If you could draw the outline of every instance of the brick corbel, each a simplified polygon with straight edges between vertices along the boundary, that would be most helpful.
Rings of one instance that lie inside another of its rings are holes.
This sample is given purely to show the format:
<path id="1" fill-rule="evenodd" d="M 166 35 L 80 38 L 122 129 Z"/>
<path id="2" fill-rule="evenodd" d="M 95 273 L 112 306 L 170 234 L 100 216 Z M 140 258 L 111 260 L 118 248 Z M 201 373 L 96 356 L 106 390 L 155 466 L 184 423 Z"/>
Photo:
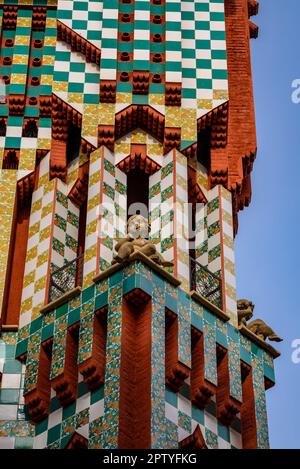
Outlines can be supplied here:
<path id="1" fill-rule="evenodd" d="M 190 369 L 185 365 L 181 363 L 178 359 L 178 316 L 167 308 L 166 309 L 166 328 L 165 332 L 166 338 L 165 340 L 166 348 L 165 354 L 166 358 L 166 385 L 170 387 L 174 392 L 178 392 L 182 386 L 185 380 L 189 377 L 190 373 Z"/>
<path id="2" fill-rule="evenodd" d="M 149 71 L 133 71 L 132 77 L 133 93 L 134 94 L 147 95 L 149 91 L 149 85 L 150 75 Z"/>
<path id="3" fill-rule="evenodd" d="M 45 30 L 46 20 L 47 9 L 46 7 L 36 6 L 38 7 L 33 7 L 32 22 L 32 30 L 35 31 L 43 31 Z"/>
<path id="4" fill-rule="evenodd" d="M 78 335 L 79 323 L 77 323 L 68 328 L 66 340 L 65 359 L 64 370 L 62 374 L 51 380 L 51 386 L 56 392 L 57 398 L 62 406 L 64 407 L 75 401 L 77 396 L 78 374 L 78 366 L 77 362 L 78 350 Z"/>
<path id="5" fill-rule="evenodd" d="M 191 379 L 191 399 L 194 404 L 201 409 L 203 409 L 210 403 L 211 399 L 216 393 L 216 386 L 205 379 L 205 372 L 204 349 L 204 339 L 203 335 L 199 330 L 192 326 L 191 332 L 192 342 L 192 356 Z"/>
<path id="6" fill-rule="evenodd" d="M 173 128 L 167 127 L 165 128 L 164 137 L 164 154 L 166 154 L 170 151 L 175 148 L 179 150 L 180 149 L 181 137 L 181 128 Z"/>
<path id="7" fill-rule="evenodd" d="M 116 80 L 100 80 L 100 102 L 103 103 L 115 103 L 116 101 Z"/>
<path id="8" fill-rule="evenodd" d="M 110 125 L 99 125 L 98 130 L 98 147 L 102 146 L 103 145 L 113 152 L 114 151 L 115 133 L 115 127 Z"/>
<path id="9" fill-rule="evenodd" d="M 259 2 L 256 0 L 248 0 L 248 15 L 249 17 L 257 15 L 259 10 Z"/>
<path id="10" fill-rule="evenodd" d="M 48 416 L 50 411 L 50 401 L 51 391 L 49 375 L 50 375 L 52 340 L 51 338 L 43 343 L 40 347 L 39 363 L 37 381 L 36 388 L 34 389 L 24 396 L 25 401 L 31 420 L 36 423 L 42 420 Z"/>
<path id="11" fill-rule="evenodd" d="M 108 308 L 107 306 L 95 312 L 93 328 L 92 347 L 92 356 L 83 362 L 79 364 L 79 372 L 82 374 L 84 381 L 88 386 L 90 391 L 93 391 L 103 385 L 105 380 L 106 345 L 107 331 L 107 312 Z"/>
<path id="12" fill-rule="evenodd" d="M 194 431 L 191 435 L 179 442 L 179 447 L 180 449 L 189 450 L 196 450 L 207 449 L 207 445 L 204 438 L 201 430 L 199 425 L 198 423 Z"/>
<path id="13" fill-rule="evenodd" d="M 15 30 L 16 28 L 18 12 L 18 6 L 10 5 L 3 5 L 3 15 L 2 26 L 3 30 Z"/>
<path id="14" fill-rule="evenodd" d="M 253 385 L 252 370 L 251 366 L 242 361 L 241 362 L 242 390 L 243 400 L 241 411 L 241 426 L 243 449 L 257 449 L 257 431 L 256 424 L 255 401 L 254 390 Z"/>
<path id="15" fill-rule="evenodd" d="M 89 162 L 88 161 L 79 167 L 78 178 L 77 178 L 68 195 L 69 199 L 76 205 L 80 207 L 81 206 L 82 206 L 85 201 L 87 197 L 88 189 Z"/>
<path id="16" fill-rule="evenodd" d="M 76 449 L 74 450 L 83 449 L 88 449 L 88 439 L 76 432 L 74 432 L 74 433 L 65 447 L 65 449 Z"/>
<path id="17" fill-rule="evenodd" d="M 146 153 L 147 149 L 146 145 L 142 144 L 131 144 L 131 154 L 124 159 L 118 163 L 117 167 L 126 173 L 133 169 L 138 168 L 148 174 L 152 175 L 162 167 L 150 158 Z"/>
<path id="18" fill-rule="evenodd" d="M 259 29 L 257 25 L 251 21 L 249 21 L 249 26 L 250 38 L 256 39 L 258 37 Z"/>
<path id="19" fill-rule="evenodd" d="M 11 94 L 8 99 L 9 105 L 9 115 L 14 116 L 20 116 L 24 115 L 25 105 L 25 95 L 21 94 Z"/>
<path id="20" fill-rule="evenodd" d="M 230 396 L 230 378 L 229 373 L 228 352 L 217 343 L 218 368 L 218 383 L 216 395 L 217 409 L 217 417 L 223 425 L 228 426 L 230 425 L 240 411 L 241 409 L 241 403 L 235 399 Z"/>
<path id="21" fill-rule="evenodd" d="M 18 205 L 19 207 L 23 207 L 30 204 L 31 199 L 34 188 L 35 180 L 35 172 L 31 172 L 31 173 L 27 175 L 21 179 L 17 182 L 18 196 Z"/>
<path id="22" fill-rule="evenodd" d="M 181 106 L 182 90 L 182 84 L 180 83 L 175 83 L 167 82 L 165 85 L 165 105 L 168 106 Z"/>
<path id="23" fill-rule="evenodd" d="M 201 189 L 197 181 L 197 171 L 193 168 L 190 166 L 188 166 L 188 197 L 189 203 L 195 204 L 200 203 L 206 204 L 207 200 Z"/>

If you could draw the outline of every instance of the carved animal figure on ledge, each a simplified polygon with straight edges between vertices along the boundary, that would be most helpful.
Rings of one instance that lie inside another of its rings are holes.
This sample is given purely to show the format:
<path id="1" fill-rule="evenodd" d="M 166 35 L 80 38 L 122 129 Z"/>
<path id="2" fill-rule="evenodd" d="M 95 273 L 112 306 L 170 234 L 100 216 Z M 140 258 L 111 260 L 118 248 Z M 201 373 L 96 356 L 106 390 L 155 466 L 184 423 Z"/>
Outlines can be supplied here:
<path id="1" fill-rule="evenodd" d="M 157 250 L 155 245 L 148 239 L 150 228 L 147 220 L 141 215 L 137 214 L 132 216 L 128 219 L 127 228 L 127 236 L 118 242 L 115 247 L 116 253 L 113 258 L 112 265 L 118 263 L 122 263 L 127 260 L 133 252 L 140 252 L 157 264 L 164 267 L 168 267 L 173 266 L 173 262 L 167 262 Z"/>
<path id="2" fill-rule="evenodd" d="M 242 326 L 242 324 L 246 326 L 247 321 L 248 321 L 253 317 L 253 313 L 255 305 L 249 300 L 245 299 L 241 299 L 237 301 L 238 320 L 238 324 Z"/>
<path id="3" fill-rule="evenodd" d="M 271 341 L 281 342 L 283 339 L 278 336 L 272 329 L 271 327 L 267 325 L 264 321 L 260 319 L 257 319 L 252 321 L 248 324 L 246 326 L 250 331 L 257 335 L 260 339 L 264 340 L 268 339 Z"/>

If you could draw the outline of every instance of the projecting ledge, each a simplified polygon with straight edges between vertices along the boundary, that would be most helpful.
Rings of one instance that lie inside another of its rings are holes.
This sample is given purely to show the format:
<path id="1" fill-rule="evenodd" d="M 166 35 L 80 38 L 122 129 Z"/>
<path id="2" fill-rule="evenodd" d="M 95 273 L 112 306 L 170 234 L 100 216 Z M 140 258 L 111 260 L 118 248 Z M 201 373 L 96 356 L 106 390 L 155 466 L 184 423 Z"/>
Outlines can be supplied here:
<path id="1" fill-rule="evenodd" d="M 113 265 L 93 278 L 93 282 L 98 283 L 103 280 L 110 276 L 114 273 L 122 269 L 126 266 L 133 262 L 138 260 L 144 263 L 159 275 L 165 279 L 174 286 L 178 286 L 182 283 L 177 278 L 167 271 L 162 267 L 154 262 L 146 256 L 140 252 L 135 252 L 130 256 L 128 260 L 122 263 Z"/>
<path id="2" fill-rule="evenodd" d="M 190 291 L 190 296 L 197 302 L 204 306 L 209 310 L 211 311 L 222 320 L 226 322 L 230 320 L 230 316 L 223 311 L 204 297 L 199 294 L 195 291 Z"/>
<path id="3" fill-rule="evenodd" d="M 239 331 L 245 336 L 261 348 L 270 354 L 274 359 L 278 358 L 281 354 L 276 349 L 266 342 L 262 340 L 255 334 L 246 327 L 243 325 L 239 327 Z"/>
<path id="4" fill-rule="evenodd" d="M 81 291 L 81 287 L 78 286 L 59 297 L 41 308 L 40 311 L 41 314 L 45 314 L 49 312 L 54 310 L 65 303 L 66 303 L 71 299 L 75 297 L 80 295 Z"/>

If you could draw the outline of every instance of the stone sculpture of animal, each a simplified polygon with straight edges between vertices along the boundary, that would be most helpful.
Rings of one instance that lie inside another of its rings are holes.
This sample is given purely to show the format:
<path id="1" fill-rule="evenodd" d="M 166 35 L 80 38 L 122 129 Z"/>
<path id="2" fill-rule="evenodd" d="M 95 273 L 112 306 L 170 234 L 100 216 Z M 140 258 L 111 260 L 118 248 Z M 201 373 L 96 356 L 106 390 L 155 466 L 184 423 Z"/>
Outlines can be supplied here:
<path id="1" fill-rule="evenodd" d="M 260 319 L 256 319 L 247 324 L 247 328 L 261 339 L 265 341 L 267 338 L 271 341 L 281 342 L 283 339 L 278 336 L 272 329 L 271 327 L 267 325 L 264 321 Z"/>
<path id="2" fill-rule="evenodd" d="M 253 316 L 253 312 L 255 305 L 249 300 L 245 299 L 241 299 L 237 301 L 238 320 L 238 324 L 242 326 L 242 324 L 246 326 L 247 321 L 251 319 Z"/>
<path id="3" fill-rule="evenodd" d="M 125 261 L 135 252 L 141 252 L 155 263 L 164 267 L 168 267 L 173 266 L 173 262 L 167 262 L 157 250 L 155 245 L 150 240 L 146 239 L 149 235 L 150 227 L 147 220 L 141 215 L 137 214 L 132 216 L 128 219 L 127 228 L 127 236 L 118 242 L 115 247 L 116 253 L 113 258 L 112 264 L 121 263 Z"/>

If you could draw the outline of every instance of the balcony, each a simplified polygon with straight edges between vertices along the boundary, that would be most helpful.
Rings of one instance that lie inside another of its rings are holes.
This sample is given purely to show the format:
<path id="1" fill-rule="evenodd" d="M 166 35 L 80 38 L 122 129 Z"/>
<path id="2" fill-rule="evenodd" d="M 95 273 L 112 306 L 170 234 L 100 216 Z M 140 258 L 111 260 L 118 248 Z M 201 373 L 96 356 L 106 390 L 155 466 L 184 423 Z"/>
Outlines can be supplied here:
<path id="1" fill-rule="evenodd" d="M 50 275 L 49 295 L 48 299 L 49 303 L 56 300 L 71 290 L 73 290 L 75 287 L 82 286 L 83 270 L 84 255 L 81 255 L 72 261 L 67 263 L 62 267 L 53 271 Z"/>
<path id="2" fill-rule="evenodd" d="M 218 276 L 211 272 L 205 267 L 195 260 L 190 257 L 191 281 L 191 290 L 193 290 L 219 308 L 222 309 L 222 281 Z"/>

